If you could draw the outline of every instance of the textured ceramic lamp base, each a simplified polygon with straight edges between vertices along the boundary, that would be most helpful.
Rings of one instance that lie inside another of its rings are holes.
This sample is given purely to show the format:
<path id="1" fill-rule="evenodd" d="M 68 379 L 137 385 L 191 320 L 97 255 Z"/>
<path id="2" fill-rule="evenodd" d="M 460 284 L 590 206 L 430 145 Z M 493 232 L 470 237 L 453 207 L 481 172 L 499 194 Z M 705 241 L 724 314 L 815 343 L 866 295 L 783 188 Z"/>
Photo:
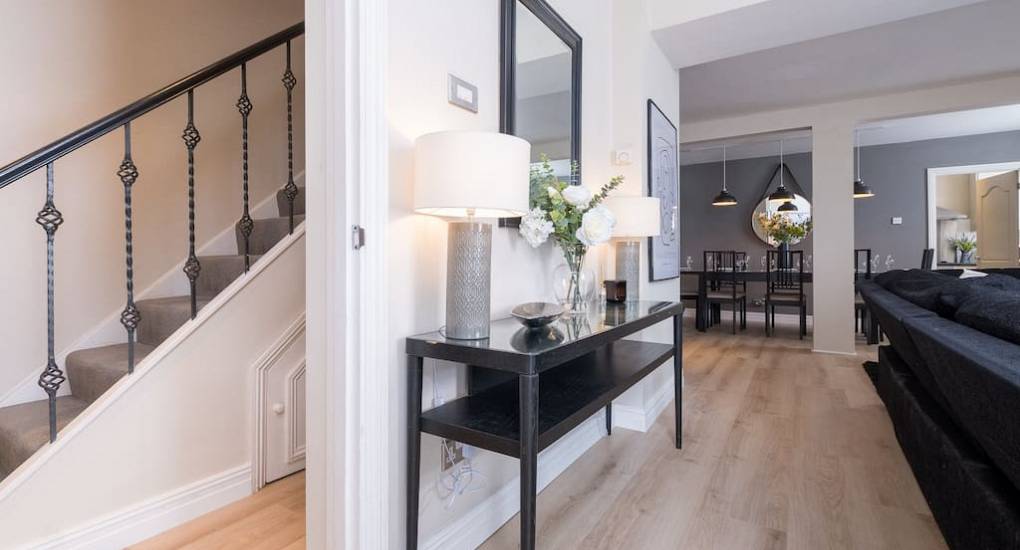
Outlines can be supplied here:
<path id="1" fill-rule="evenodd" d="M 639 299 L 639 276 L 640 254 L 640 243 L 636 241 L 616 242 L 616 261 L 615 266 L 617 279 L 621 279 L 626 281 L 626 293 L 627 301 L 634 301 Z"/>
<path id="2" fill-rule="evenodd" d="M 449 224 L 446 305 L 446 337 L 458 339 L 480 339 L 489 337 L 490 311 L 491 250 L 492 227 L 488 224 L 475 222 L 453 222 Z"/>

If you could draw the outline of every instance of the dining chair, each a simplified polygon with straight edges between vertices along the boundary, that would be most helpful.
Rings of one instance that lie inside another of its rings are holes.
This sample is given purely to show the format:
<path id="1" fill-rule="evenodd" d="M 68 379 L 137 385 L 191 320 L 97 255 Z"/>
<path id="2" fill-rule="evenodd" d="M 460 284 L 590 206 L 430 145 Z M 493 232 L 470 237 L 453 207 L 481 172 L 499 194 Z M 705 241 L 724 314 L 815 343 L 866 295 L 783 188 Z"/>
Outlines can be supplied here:
<path id="1" fill-rule="evenodd" d="M 921 270 L 932 270 L 933 266 L 934 256 L 934 249 L 928 248 L 923 250 L 922 257 Z"/>
<path id="2" fill-rule="evenodd" d="M 866 280 L 870 280 L 872 276 L 872 252 L 870 248 L 854 249 L 854 271 L 855 293 L 855 331 L 859 330 L 862 334 L 866 332 L 867 328 L 866 317 L 866 305 L 860 293 L 856 288 L 856 284 L 862 279 Z"/>
<path id="3" fill-rule="evenodd" d="M 786 260 L 782 259 L 778 250 L 768 250 L 767 254 L 766 299 L 765 306 L 766 328 L 766 335 L 771 337 L 775 330 L 775 311 L 777 307 L 794 307 L 798 308 L 800 324 L 799 331 L 799 336 L 802 340 L 807 333 L 806 313 L 807 307 L 806 297 L 804 291 L 804 261 L 803 251 L 792 251 L 786 252 Z"/>
<path id="4" fill-rule="evenodd" d="M 708 325 L 721 320 L 721 304 L 730 304 L 732 312 L 732 333 L 736 334 L 739 313 L 741 330 L 746 329 L 746 310 L 747 300 L 746 281 L 739 279 L 738 272 L 745 268 L 747 260 L 746 252 L 711 250 L 707 250 L 702 253 L 707 278 L 711 272 L 706 289 L 706 305 L 709 311 L 705 312 Z M 712 311 L 713 306 L 719 308 L 718 314 Z"/>

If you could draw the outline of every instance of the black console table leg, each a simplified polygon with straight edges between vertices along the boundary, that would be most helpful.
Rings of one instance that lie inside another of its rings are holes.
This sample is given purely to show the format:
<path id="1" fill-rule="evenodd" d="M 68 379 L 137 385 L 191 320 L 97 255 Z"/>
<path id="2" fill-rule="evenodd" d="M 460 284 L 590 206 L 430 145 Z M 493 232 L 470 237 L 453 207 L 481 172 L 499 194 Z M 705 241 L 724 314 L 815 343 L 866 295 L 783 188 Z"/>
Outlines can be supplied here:
<path id="1" fill-rule="evenodd" d="M 682 318 L 679 314 L 673 317 L 674 347 L 673 366 L 674 370 L 675 402 L 675 447 L 681 450 L 682 442 L 682 386 L 683 382 L 682 375 Z"/>
<path id="2" fill-rule="evenodd" d="M 422 394 L 423 358 L 418 356 L 408 356 L 408 454 L 407 465 L 406 522 L 406 549 L 411 550 L 417 550 L 420 479 L 420 444 L 421 440 L 420 421 Z"/>
<path id="3" fill-rule="evenodd" d="M 537 442 L 539 399 L 539 375 L 519 375 L 520 438 L 520 469 L 521 475 L 520 492 L 520 549 L 525 550 L 534 550 L 536 546 L 537 486 Z"/>
<path id="4" fill-rule="evenodd" d="M 612 403 L 607 404 L 605 409 L 606 413 L 606 425 L 607 435 L 611 435 L 612 429 Z"/>

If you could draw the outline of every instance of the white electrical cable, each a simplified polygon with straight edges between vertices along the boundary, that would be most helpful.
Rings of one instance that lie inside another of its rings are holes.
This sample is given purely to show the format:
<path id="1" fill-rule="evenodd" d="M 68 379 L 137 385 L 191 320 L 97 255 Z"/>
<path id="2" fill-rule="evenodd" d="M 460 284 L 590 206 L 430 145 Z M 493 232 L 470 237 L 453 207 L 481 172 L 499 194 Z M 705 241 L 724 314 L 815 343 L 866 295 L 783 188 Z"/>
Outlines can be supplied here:
<path id="1" fill-rule="evenodd" d="M 449 446 L 443 443 L 442 447 L 446 461 L 455 465 L 446 471 L 440 470 L 437 476 L 435 486 L 437 495 L 444 503 L 444 509 L 448 510 L 452 508 L 457 497 L 468 492 L 475 492 L 483 489 L 487 486 L 485 476 L 473 466 L 472 460 L 465 455 L 460 461 L 455 463 L 456 458 Z M 438 380 L 438 364 L 432 363 L 433 406 L 439 406 L 445 403 L 445 399 L 440 394 Z M 481 483 L 472 488 L 472 484 L 477 476 Z"/>

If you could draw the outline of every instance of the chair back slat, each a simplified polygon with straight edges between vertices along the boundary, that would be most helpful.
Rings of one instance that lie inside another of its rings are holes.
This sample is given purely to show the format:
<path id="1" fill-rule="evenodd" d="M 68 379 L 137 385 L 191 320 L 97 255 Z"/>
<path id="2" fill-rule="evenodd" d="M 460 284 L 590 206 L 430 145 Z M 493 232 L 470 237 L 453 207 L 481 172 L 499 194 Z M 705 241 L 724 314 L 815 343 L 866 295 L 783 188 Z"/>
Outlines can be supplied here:
<path id="1" fill-rule="evenodd" d="M 804 265 L 803 251 L 787 251 L 785 260 L 779 250 L 767 250 L 767 289 L 770 294 L 779 291 L 795 291 L 803 297 Z"/>
<path id="2" fill-rule="evenodd" d="M 872 275 L 872 252 L 870 248 L 866 248 L 862 249 L 854 249 L 854 281 L 857 282 L 862 278 L 866 280 L 870 280 Z M 862 268 L 862 262 L 864 267 Z"/>

